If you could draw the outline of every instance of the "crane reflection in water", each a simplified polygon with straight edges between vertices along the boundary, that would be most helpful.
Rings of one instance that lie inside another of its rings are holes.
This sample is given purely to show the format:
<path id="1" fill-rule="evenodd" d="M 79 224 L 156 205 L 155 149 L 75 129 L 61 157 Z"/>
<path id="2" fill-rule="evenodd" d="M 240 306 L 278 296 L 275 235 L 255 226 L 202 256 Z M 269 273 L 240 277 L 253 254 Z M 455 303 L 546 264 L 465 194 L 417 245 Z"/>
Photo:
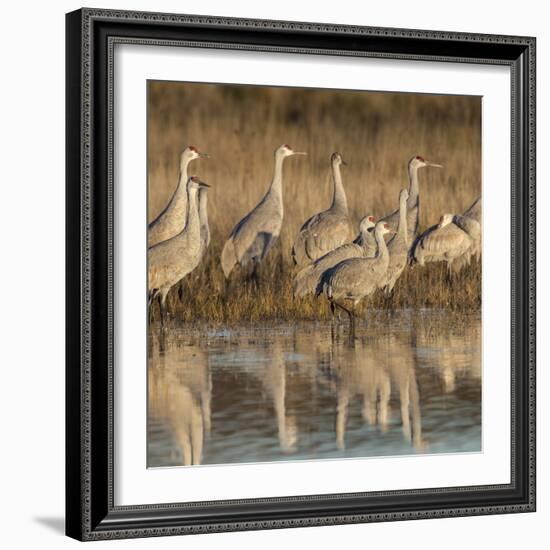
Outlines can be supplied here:
<path id="1" fill-rule="evenodd" d="M 257 328 L 240 326 L 232 329 L 184 328 L 173 331 L 162 352 L 154 332 L 150 334 L 149 364 L 148 465 L 152 467 L 405 455 L 431 453 L 479 452 L 481 448 L 481 342 L 480 319 L 429 312 L 425 314 L 401 314 L 398 320 L 390 318 L 369 325 L 368 329 L 358 326 L 353 344 L 343 333 L 331 336 L 330 328 L 320 322 Z"/>

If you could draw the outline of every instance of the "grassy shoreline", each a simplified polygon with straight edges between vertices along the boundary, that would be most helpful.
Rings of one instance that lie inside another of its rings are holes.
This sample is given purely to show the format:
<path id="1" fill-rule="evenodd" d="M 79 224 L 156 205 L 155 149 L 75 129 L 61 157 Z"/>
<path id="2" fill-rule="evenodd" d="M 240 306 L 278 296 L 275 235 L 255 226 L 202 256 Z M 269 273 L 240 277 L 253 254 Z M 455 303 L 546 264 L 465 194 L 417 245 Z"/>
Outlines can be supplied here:
<path id="1" fill-rule="evenodd" d="M 275 249 L 262 267 L 257 285 L 246 278 L 246 274 L 234 273 L 229 284 L 225 280 L 219 264 L 219 256 L 215 245 L 208 252 L 203 264 L 183 282 L 183 302 L 179 301 L 177 289 L 173 289 L 168 296 L 168 308 L 172 315 L 181 322 L 190 323 L 200 321 L 210 321 L 214 323 L 226 323 L 246 321 L 280 321 L 327 320 L 331 317 L 326 298 L 322 295 L 317 298 L 310 296 L 294 300 L 292 294 L 292 268 L 284 262 L 279 250 Z M 474 261 L 454 279 L 449 280 L 444 262 L 423 266 L 408 267 L 397 282 L 392 295 L 388 299 L 381 290 L 363 301 L 359 309 L 360 315 L 368 315 L 368 309 L 393 311 L 407 308 L 424 309 L 446 309 L 450 311 L 467 313 L 481 311 L 481 263 Z M 155 306 L 153 313 L 153 320 L 158 319 L 158 310 Z"/>

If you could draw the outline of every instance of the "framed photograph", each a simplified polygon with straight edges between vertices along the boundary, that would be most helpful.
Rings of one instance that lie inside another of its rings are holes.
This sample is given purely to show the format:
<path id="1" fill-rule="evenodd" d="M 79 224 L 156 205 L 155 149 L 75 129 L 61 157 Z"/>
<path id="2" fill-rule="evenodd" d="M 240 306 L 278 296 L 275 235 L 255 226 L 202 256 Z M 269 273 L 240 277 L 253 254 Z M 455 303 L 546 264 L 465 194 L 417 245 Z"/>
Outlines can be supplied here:
<path id="1" fill-rule="evenodd" d="M 535 38 L 86 9 L 67 14 L 67 438 L 66 531 L 72 538 L 92 540 L 535 511 Z"/>

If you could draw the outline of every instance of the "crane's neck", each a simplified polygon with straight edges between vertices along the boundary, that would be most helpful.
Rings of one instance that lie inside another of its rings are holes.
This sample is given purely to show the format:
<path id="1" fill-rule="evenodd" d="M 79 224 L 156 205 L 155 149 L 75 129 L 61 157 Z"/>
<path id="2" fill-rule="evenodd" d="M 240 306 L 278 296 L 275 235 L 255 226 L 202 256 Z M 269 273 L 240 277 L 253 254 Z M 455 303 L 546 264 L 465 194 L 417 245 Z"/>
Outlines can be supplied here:
<path id="1" fill-rule="evenodd" d="M 180 163 L 180 170 L 178 182 L 175 195 L 175 199 L 178 201 L 182 200 L 185 201 L 188 196 L 187 186 L 188 176 L 188 165 L 190 161 L 187 159 Z"/>
<path id="2" fill-rule="evenodd" d="M 407 208 L 410 209 L 418 205 L 418 201 L 419 195 L 418 172 L 418 166 L 410 165 L 408 169 L 409 175 L 409 196 L 407 200 Z"/>
<path id="3" fill-rule="evenodd" d="M 331 208 L 343 211 L 347 214 L 348 208 L 347 200 L 342 181 L 340 167 L 339 163 L 335 162 L 332 165 L 333 191 L 333 196 Z"/>
<path id="4" fill-rule="evenodd" d="M 407 200 L 400 200 L 399 219 L 397 233 L 406 243 L 407 240 Z"/>
<path id="5" fill-rule="evenodd" d="M 384 237 L 382 233 L 377 231 L 375 234 L 375 238 L 378 250 L 376 257 L 380 260 L 384 261 L 388 259 L 389 255 L 386 243 Z"/>
<path id="6" fill-rule="evenodd" d="M 199 190 L 199 218 L 201 226 L 208 226 L 207 200 L 207 193 L 205 189 Z"/>
<path id="7" fill-rule="evenodd" d="M 210 244 L 210 232 L 208 223 L 207 202 L 207 193 L 206 189 L 201 189 L 198 196 L 199 206 L 199 210 L 200 232 L 201 242 L 207 246 Z"/>
<path id="8" fill-rule="evenodd" d="M 198 237 L 200 230 L 200 224 L 197 203 L 197 189 L 193 187 L 188 190 L 187 224 L 184 231 L 193 237 Z"/>
<path id="9" fill-rule="evenodd" d="M 276 199 L 282 204 L 282 182 L 283 166 L 284 156 L 275 154 L 275 161 L 273 177 L 271 185 L 269 190 L 268 195 Z"/>

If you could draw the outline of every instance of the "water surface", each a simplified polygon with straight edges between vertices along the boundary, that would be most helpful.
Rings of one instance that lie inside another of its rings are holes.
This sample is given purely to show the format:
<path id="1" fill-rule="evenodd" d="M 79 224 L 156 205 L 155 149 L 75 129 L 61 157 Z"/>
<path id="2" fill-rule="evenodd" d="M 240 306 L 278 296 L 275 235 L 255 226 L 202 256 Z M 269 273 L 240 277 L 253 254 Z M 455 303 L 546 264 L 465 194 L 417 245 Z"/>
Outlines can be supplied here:
<path id="1" fill-rule="evenodd" d="M 479 316 L 452 315 L 447 312 L 403 312 L 389 316 L 382 314 L 367 326 L 358 323 L 353 341 L 348 336 L 347 325 L 342 324 L 334 333 L 328 323 L 251 325 L 223 328 L 181 326 L 170 329 L 162 350 L 154 327 L 150 335 L 148 378 L 148 467 L 404 455 L 431 453 L 477 452 L 481 450 L 481 328 Z"/>

